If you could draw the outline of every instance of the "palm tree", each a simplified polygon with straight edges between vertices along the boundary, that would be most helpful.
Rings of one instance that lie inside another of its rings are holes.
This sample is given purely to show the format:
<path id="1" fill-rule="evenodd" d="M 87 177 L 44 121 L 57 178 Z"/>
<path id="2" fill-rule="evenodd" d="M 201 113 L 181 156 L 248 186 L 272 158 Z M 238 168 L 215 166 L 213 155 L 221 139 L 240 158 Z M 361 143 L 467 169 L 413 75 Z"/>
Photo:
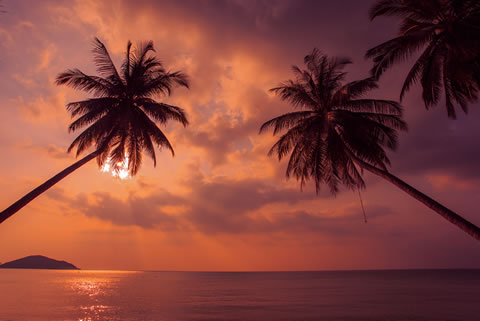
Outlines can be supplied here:
<path id="1" fill-rule="evenodd" d="M 297 79 L 285 81 L 271 91 L 279 95 L 281 99 L 289 102 L 298 110 L 282 115 L 264 123 L 260 129 L 260 133 L 273 127 L 273 134 L 284 133 L 269 151 L 269 155 L 276 154 L 280 160 L 290 154 L 286 172 L 287 179 L 293 175 L 303 186 L 307 180 L 314 179 L 317 193 L 322 183 L 326 184 L 334 195 L 339 191 L 339 184 L 351 189 L 358 189 L 366 187 L 362 177 L 363 169 L 387 180 L 424 204 L 478 240 L 480 240 L 480 229 L 476 226 L 406 183 L 389 172 L 387 167 L 390 163 L 384 148 L 395 150 L 397 143 L 397 130 L 407 130 L 407 125 L 402 119 L 402 108 L 396 101 L 363 98 L 364 94 L 378 85 L 373 77 L 347 83 L 342 82 L 347 74 L 342 69 L 352 61 L 345 58 L 330 58 L 315 49 L 304 59 L 307 69 L 292 66 Z"/>
<path id="2" fill-rule="evenodd" d="M 62 179 L 92 159 L 96 158 L 98 165 L 102 166 L 108 161 L 114 164 L 128 164 L 128 172 L 132 176 L 137 173 L 142 162 L 142 153 L 144 152 L 151 157 L 156 166 L 155 145 L 159 148 L 167 147 L 174 156 L 174 151 L 169 141 L 157 124 L 164 124 L 171 120 L 179 121 L 184 127 L 189 123 L 182 108 L 154 101 L 153 97 L 159 95 L 170 95 L 176 85 L 188 87 L 188 77 L 180 71 L 172 72 L 166 71 L 159 60 L 149 53 L 154 52 L 153 42 L 142 43 L 133 51 L 130 40 L 127 45 L 126 56 L 119 72 L 114 65 L 106 48 L 102 42 L 95 37 L 93 52 L 95 65 L 100 76 L 90 76 L 77 69 L 71 69 L 59 74 L 56 80 L 57 85 L 66 85 L 92 94 L 94 98 L 67 104 L 67 109 L 71 114 L 72 118 L 77 117 L 69 126 L 69 131 L 73 132 L 83 127 L 88 126 L 72 143 L 68 149 L 69 152 L 76 148 L 77 156 L 94 144 L 94 151 L 50 179 L 29 193 L 0 213 L 0 223 L 5 220 Z"/>
<path id="3" fill-rule="evenodd" d="M 372 71 L 372 75 L 377 78 L 387 69 L 393 65 L 409 58 L 418 52 L 422 51 L 405 79 L 400 96 L 400 100 L 413 85 L 419 81 L 422 87 L 424 104 L 427 109 L 438 104 L 443 89 L 448 117 L 455 119 L 456 115 L 455 106 L 459 105 L 466 114 L 468 110 L 468 104 L 477 101 L 479 92 L 480 80 L 480 1 L 473 0 L 378 0 L 370 10 L 370 20 L 380 16 L 396 16 L 402 18 L 398 36 L 379 45 L 367 51 L 366 58 L 373 58 L 374 64 Z"/>

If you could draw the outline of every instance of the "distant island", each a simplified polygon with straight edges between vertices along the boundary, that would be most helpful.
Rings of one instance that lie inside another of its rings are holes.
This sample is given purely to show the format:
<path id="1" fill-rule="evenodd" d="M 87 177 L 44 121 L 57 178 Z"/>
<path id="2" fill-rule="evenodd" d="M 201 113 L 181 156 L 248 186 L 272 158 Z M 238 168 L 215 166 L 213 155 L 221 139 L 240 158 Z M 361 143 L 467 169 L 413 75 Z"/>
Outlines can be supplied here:
<path id="1" fill-rule="evenodd" d="M 38 255 L 29 256 L 19 259 L 5 263 L 0 265 L 0 268 L 5 268 L 28 269 L 48 269 L 71 270 L 80 270 L 72 264 L 65 261 L 60 261 L 49 258 L 44 256 Z"/>

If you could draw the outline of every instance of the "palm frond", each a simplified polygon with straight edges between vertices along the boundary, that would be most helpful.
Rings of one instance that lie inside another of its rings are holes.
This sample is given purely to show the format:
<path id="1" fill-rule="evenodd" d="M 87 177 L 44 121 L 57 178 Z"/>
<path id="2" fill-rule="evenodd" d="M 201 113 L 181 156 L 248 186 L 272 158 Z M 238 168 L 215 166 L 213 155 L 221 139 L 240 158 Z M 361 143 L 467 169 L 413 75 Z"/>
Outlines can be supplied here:
<path id="1" fill-rule="evenodd" d="M 400 94 L 402 100 L 405 94 L 415 83 L 419 82 L 422 88 L 422 98 L 427 109 L 439 104 L 442 89 L 445 93 L 445 101 L 448 118 L 456 118 L 455 105 L 459 105 L 466 112 L 468 108 L 468 104 L 476 102 L 480 85 L 478 62 L 480 57 L 480 2 L 476 0 L 378 0 L 371 8 L 370 15 L 371 19 L 381 16 L 394 16 L 402 18 L 399 30 L 401 36 L 385 42 L 369 50 L 366 54 L 367 58 L 373 58 L 374 64 L 371 74 L 378 78 L 387 69 L 395 64 L 406 60 L 418 51 L 423 51 L 410 70 L 403 84 Z"/>
<path id="2" fill-rule="evenodd" d="M 146 132 L 147 130 L 149 135 L 157 145 L 159 148 L 164 147 L 168 148 L 171 152 L 173 157 L 175 154 L 172 146 L 165 135 L 151 119 L 146 115 L 142 112 L 143 113 L 138 113 L 139 119 L 139 120 L 142 124 L 142 129 L 143 127 Z"/>
<path id="3" fill-rule="evenodd" d="M 85 114 L 90 112 L 95 111 L 103 110 L 108 111 L 117 106 L 119 102 L 118 98 L 107 97 L 98 98 L 88 99 L 87 100 L 68 103 L 66 107 L 68 112 L 70 112 L 72 117 L 76 117 L 76 116 Z"/>
<path id="4" fill-rule="evenodd" d="M 151 77 L 149 77 L 144 81 L 143 86 L 137 89 L 137 94 L 148 97 L 155 95 L 165 95 L 169 96 L 175 86 L 181 86 L 189 88 L 189 81 L 188 76 L 181 72 L 178 71 L 174 72 L 158 72 L 152 73 Z"/>
<path id="5" fill-rule="evenodd" d="M 307 121 L 309 122 L 297 124 L 296 126 L 291 128 L 273 145 L 268 154 L 270 156 L 274 154 L 277 154 L 279 160 L 286 156 L 296 144 L 297 141 L 310 135 L 306 129 L 311 128 L 312 120 Z"/>
<path id="6" fill-rule="evenodd" d="M 285 129 L 293 127 L 300 122 L 304 121 L 315 113 L 312 111 L 300 111 L 298 112 L 293 112 L 282 115 L 272 119 L 264 123 L 260 128 L 259 133 L 261 133 L 273 127 L 273 135 L 275 135 L 281 131 Z"/>
<path id="7" fill-rule="evenodd" d="M 332 105 L 340 105 L 350 100 L 355 99 L 360 97 L 370 90 L 378 88 L 377 81 L 372 77 L 364 79 L 350 82 L 338 88 L 335 92 L 332 98 Z"/>
<path id="8" fill-rule="evenodd" d="M 430 57 L 437 46 L 437 42 L 432 42 L 425 50 L 422 54 L 418 59 L 409 72 L 404 82 L 400 95 L 400 100 L 402 100 L 405 94 L 411 87 L 411 86 L 417 82 L 422 72 L 426 66 Z"/>
<path id="9" fill-rule="evenodd" d="M 372 77 L 343 84 L 346 74 L 343 70 L 350 60 L 343 58 L 329 58 L 315 49 L 304 59 L 308 70 L 303 70 L 296 66 L 292 67 L 297 80 L 287 80 L 278 87 L 270 89 L 282 99 L 305 110 L 291 112 L 274 118 L 264 123 L 260 128 L 260 133 L 273 128 L 273 135 L 281 134 L 278 140 L 271 148 L 268 154 L 277 156 L 279 160 L 290 155 L 286 170 L 287 179 L 293 175 L 300 183 L 301 189 L 311 178 L 314 182 L 317 194 L 322 184 L 327 185 L 331 193 L 336 194 L 342 186 L 352 189 L 365 188 L 365 183 L 354 162 L 359 159 L 369 164 L 385 169 L 390 164 L 385 149 L 393 150 L 397 147 L 399 130 L 406 130 L 407 126 L 402 117 L 402 107 L 398 102 L 387 100 L 380 100 L 362 97 L 370 90 L 377 88 L 376 80 Z"/>
<path id="10" fill-rule="evenodd" d="M 126 152 L 126 147 L 127 137 L 126 133 L 122 133 L 121 137 L 117 137 L 116 141 L 112 143 L 112 147 L 113 147 L 108 155 L 110 162 L 114 166 L 114 170 L 118 168 L 118 164 L 122 164 L 125 160 Z"/>
<path id="11" fill-rule="evenodd" d="M 131 73 L 132 60 L 133 60 L 131 53 L 131 49 L 132 45 L 131 40 L 127 42 L 126 54 L 124 62 L 122 64 L 121 69 L 125 83 L 126 84 L 128 84 Z"/>
<path id="12" fill-rule="evenodd" d="M 150 51 L 155 52 L 154 46 L 153 45 L 153 41 L 149 41 L 141 43 L 136 47 L 134 54 L 134 60 L 137 65 L 141 65 L 143 64 L 145 59 Z"/>
<path id="13" fill-rule="evenodd" d="M 122 85 L 122 81 L 114 64 L 105 46 L 98 38 L 94 38 L 94 45 L 92 50 L 94 58 L 94 62 L 97 68 L 97 72 L 111 80 L 114 85 Z"/>
<path id="14" fill-rule="evenodd" d="M 96 76 L 89 76 L 85 74 L 78 69 L 71 69 L 59 74 L 56 79 L 56 85 L 66 85 L 74 89 L 78 89 L 92 94 L 97 97 L 104 97 L 112 94 L 112 89 L 113 85 L 107 80 L 103 78 Z"/>
<path id="15" fill-rule="evenodd" d="M 382 75 L 385 70 L 389 68 L 394 64 L 404 61 L 411 57 L 411 55 L 424 46 L 432 37 L 431 33 L 420 31 L 414 32 L 393 39 L 385 42 L 367 51 L 366 58 L 372 58 L 374 62 L 374 65 L 371 71 L 372 76 L 377 79 Z"/>
<path id="16" fill-rule="evenodd" d="M 92 123 L 101 118 L 108 112 L 108 110 L 100 109 L 92 111 L 86 113 L 74 121 L 69 125 L 69 132 L 73 132 L 80 128 Z"/>
<path id="17" fill-rule="evenodd" d="M 150 137 L 146 131 L 143 131 L 142 142 L 142 146 L 143 148 L 152 159 L 153 161 L 154 167 L 156 167 L 156 155 L 154 146 Z"/>
<path id="18" fill-rule="evenodd" d="M 429 58 L 425 63 L 421 76 L 420 80 L 423 88 L 422 94 L 423 100 L 427 109 L 437 104 L 440 98 L 440 94 L 442 89 L 442 75 L 441 71 L 443 63 L 443 56 L 434 53 L 439 50 L 436 47 Z"/>
<path id="19" fill-rule="evenodd" d="M 343 110 L 355 112 L 368 112 L 386 114 L 391 114 L 401 116 L 403 112 L 402 107 L 398 102 L 389 100 L 371 99 L 355 99 L 347 101 L 342 105 L 333 107 L 332 110 Z"/>
<path id="20" fill-rule="evenodd" d="M 140 168 L 143 157 L 142 151 L 149 155 L 156 166 L 155 144 L 159 148 L 167 147 L 174 154 L 173 148 L 166 136 L 154 122 L 165 124 L 171 120 L 179 121 L 183 126 L 188 126 L 188 120 L 184 110 L 179 107 L 158 102 L 150 97 L 157 94 L 170 95 L 174 87 L 179 86 L 189 87 L 188 77 L 181 71 L 167 72 L 157 58 L 149 54 L 155 50 L 151 41 L 139 45 L 132 53 L 132 44 L 128 41 L 125 59 L 121 68 L 121 77 L 118 72 L 104 44 L 95 37 L 93 52 L 97 72 L 105 77 L 87 75 L 77 69 L 68 70 L 58 75 L 56 81 L 57 85 L 65 85 L 91 93 L 96 97 L 67 104 L 67 109 L 75 119 L 71 124 L 68 130 L 73 131 L 86 127 L 73 141 L 67 151 L 75 149 L 77 156 L 93 145 L 98 150 L 97 162 L 100 167 L 108 160 L 115 164 L 128 162 L 128 170 L 131 176 L 136 174 Z"/>
<path id="21" fill-rule="evenodd" d="M 424 31 L 429 31 L 434 32 L 436 26 L 431 24 L 433 23 L 419 21 L 419 20 L 408 18 L 404 18 L 399 28 L 399 35 L 404 36 L 410 33 L 414 33 Z"/>
<path id="22" fill-rule="evenodd" d="M 289 79 L 289 81 L 281 83 L 279 87 L 272 88 L 270 91 L 278 95 L 284 100 L 288 101 L 296 107 L 312 107 L 318 105 L 318 103 L 309 91 L 303 85 L 293 81 Z"/>
<path id="23" fill-rule="evenodd" d="M 128 163 L 128 169 L 131 176 L 133 176 L 137 173 L 140 168 L 142 160 L 141 145 L 138 139 L 142 137 L 139 129 L 131 127 L 130 134 L 128 137 L 127 151 Z"/>
<path id="24" fill-rule="evenodd" d="M 180 122 L 185 128 L 188 124 L 187 117 L 185 111 L 181 108 L 176 106 L 170 105 L 163 103 L 159 103 L 151 99 L 139 99 L 136 104 L 149 116 L 153 119 L 163 124 L 170 120 L 174 120 Z"/>
<path id="25" fill-rule="evenodd" d="M 115 118 L 113 113 L 108 113 L 91 125 L 80 134 L 72 143 L 68 148 L 68 152 L 71 152 L 76 146 L 77 150 L 76 157 L 93 144 L 97 144 L 97 149 L 107 149 L 108 143 L 113 137 L 112 132 L 114 127 Z M 109 137 L 109 140 L 105 140 L 106 137 Z"/>

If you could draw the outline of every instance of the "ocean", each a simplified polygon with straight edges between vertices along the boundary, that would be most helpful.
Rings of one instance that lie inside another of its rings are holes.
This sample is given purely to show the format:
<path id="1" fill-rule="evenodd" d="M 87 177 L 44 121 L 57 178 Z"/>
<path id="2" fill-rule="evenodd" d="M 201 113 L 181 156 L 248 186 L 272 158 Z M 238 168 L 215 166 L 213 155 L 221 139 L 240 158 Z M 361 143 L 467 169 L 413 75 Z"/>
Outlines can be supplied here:
<path id="1" fill-rule="evenodd" d="M 0 269 L 0 321 L 21 321 L 94 321 L 98 320 L 161 321 L 225 320 L 294 321 L 324 320 L 329 321 L 480 321 L 480 270 L 414 270 L 303 272 L 138 272 L 116 271 L 68 271 Z"/>

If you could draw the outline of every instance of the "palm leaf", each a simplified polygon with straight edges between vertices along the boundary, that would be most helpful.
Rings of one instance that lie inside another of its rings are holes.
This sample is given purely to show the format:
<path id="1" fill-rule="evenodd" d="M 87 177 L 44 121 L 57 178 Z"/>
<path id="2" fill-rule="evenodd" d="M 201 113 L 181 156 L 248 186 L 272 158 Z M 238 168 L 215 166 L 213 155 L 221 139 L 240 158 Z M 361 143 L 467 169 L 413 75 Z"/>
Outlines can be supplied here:
<path id="1" fill-rule="evenodd" d="M 105 79 L 97 76 L 89 76 L 77 69 L 71 69 L 59 74 L 56 79 L 56 85 L 66 85 L 71 87 L 74 89 L 82 90 L 88 93 L 92 93 L 95 97 L 105 97 L 113 94 L 113 88 L 112 83 Z"/>
<path id="2" fill-rule="evenodd" d="M 296 80 L 283 81 L 280 86 L 270 90 L 275 93 L 283 100 L 287 101 L 295 107 L 304 110 L 291 112 L 274 118 L 264 123 L 260 128 L 260 133 L 273 128 L 273 135 L 281 135 L 271 148 L 268 154 L 277 156 L 279 160 L 290 155 L 285 174 L 287 178 L 294 176 L 300 183 L 301 189 L 311 178 L 314 182 L 317 194 L 323 184 L 327 185 L 331 193 L 336 194 L 339 190 L 341 185 L 351 189 L 364 188 L 365 184 L 355 163 L 359 159 L 368 164 L 384 169 L 390 164 L 385 149 L 393 150 L 397 147 L 398 137 L 398 130 L 406 130 L 407 126 L 402 117 L 402 109 L 399 103 L 394 101 L 362 98 L 368 91 L 377 88 L 376 80 L 372 77 L 343 84 L 346 74 L 343 69 L 351 61 L 346 58 L 329 58 L 315 49 L 304 59 L 308 70 L 303 70 L 296 66 L 292 67 Z"/>
<path id="3" fill-rule="evenodd" d="M 94 56 L 94 62 L 97 67 L 97 71 L 99 74 L 104 76 L 111 80 L 114 85 L 118 86 L 123 84 L 121 79 L 113 62 L 104 44 L 96 37 L 94 40 L 94 46 L 92 51 Z"/>
<path id="4" fill-rule="evenodd" d="M 99 39 L 95 38 L 93 52 L 97 72 L 104 77 L 86 75 L 78 69 L 70 69 L 58 75 L 56 81 L 57 85 L 65 85 L 91 93 L 96 97 L 67 104 L 67 109 L 74 119 L 70 125 L 69 130 L 74 131 L 86 127 L 73 141 L 68 149 L 69 153 L 75 148 L 77 156 L 93 145 L 98 150 L 97 162 L 101 167 L 108 159 L 115 164 L 124 163 L 128 158 L 128 169 L 131 176 L 135 175 L 140 168 L 142 160 L 142 151 L 148 154 L 156 166 L 155 143 L 159 148 L 166 147 L 174 154 L 173 148 L 165 135 L 154 122 L 165 124 L 171 120 L 179 122 L 184 126 L 188 126 L 188 120 L 185 112 L 182 108 L 158 102 L 150 97 L 154 95 L 170 95 L 175 86 L 184 86 L 188 88 L 188 77 L 180 71 L 166 72 L 161 63 L 155 56 L 148 54 L 154 51 L 153 42 L 146 42 L 133 49 L 130 40 L 127 44 L 125 60 L 122 64 L 120 76 L 105 46 Z"/>

